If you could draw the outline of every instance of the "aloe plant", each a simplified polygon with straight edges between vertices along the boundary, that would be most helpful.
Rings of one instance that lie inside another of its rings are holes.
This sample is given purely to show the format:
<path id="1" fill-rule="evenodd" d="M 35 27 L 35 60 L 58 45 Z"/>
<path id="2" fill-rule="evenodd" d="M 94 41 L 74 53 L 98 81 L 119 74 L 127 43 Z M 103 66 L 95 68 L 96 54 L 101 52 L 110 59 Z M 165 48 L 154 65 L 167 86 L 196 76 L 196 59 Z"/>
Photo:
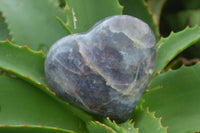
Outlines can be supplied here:
<path id="1" fill-rule="evenodd" d="M 188 27 L 182 30 L 177 31 L 177 33 L 172 32 L 169 36 L 164 38 L 160 36 L 159 30 L 162 25 L 161 17 L 162 13 L 162 9 L 167 0 L 149 0 L 146 2 L 142 0 L 63 0 L 1 0 L 0 3 L 0 96 L 0 132 L 5 133 L 24 133 L 28 132 L 47 133 L 107 133 L 170 133 L 187 133 L 198 132 L 200 129 L 200 103 L 198 97 L 200 93 L 199 81 L 200 65 L 197 61 L 196 65 L 189 66 L 182 65 L 177 67 L 176 57 L 182 52 L 200 40 L 200 26 Z M 46 54 L 49 48 L 54 42 L 62 37 L 72 34 L 85 32 L 98 21 L 106 17 L 121 14 L 125 14 L 134 16 L 139 18 L 146 22 L 153 30 L 157 40 L 157 60 L 153 76 L 145 92 L 128 121 L 121 123 L 117 123 L 107 118 L 103 118 L 86 112 L 62 100 L 51 91 L 45 79 L 44 68 L 44 62 Z M 198 10 L 195 14 L 199 14 Z"/>

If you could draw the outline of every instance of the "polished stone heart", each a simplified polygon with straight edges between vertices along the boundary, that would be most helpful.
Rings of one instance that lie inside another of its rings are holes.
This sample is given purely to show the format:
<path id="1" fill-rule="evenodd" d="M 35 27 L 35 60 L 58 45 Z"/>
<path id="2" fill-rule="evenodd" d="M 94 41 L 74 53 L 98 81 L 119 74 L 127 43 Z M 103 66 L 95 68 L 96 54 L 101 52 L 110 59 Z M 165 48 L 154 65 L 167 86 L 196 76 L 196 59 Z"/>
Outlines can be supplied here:
<path id="1" fill-rule="evenodd" d="M 109 17 L 97 23 L 94 27 L 84 34 L 75 34 L 67 36 L 59 40 L 50 48 L 45 61 L 45 68 L 46 78 L 51 88 L 58 96 L 72 104 L 77 106 L 87 111 L 107 117 L 119 121 L 125 121 L 129 118 L 145 89 L 150 79 L 153 72 L 156 58 L 156 51 L 155 38 L 153 32 L 147 24 L 137 18 L 125 15 L 118 15 L 116 16 Z"/>

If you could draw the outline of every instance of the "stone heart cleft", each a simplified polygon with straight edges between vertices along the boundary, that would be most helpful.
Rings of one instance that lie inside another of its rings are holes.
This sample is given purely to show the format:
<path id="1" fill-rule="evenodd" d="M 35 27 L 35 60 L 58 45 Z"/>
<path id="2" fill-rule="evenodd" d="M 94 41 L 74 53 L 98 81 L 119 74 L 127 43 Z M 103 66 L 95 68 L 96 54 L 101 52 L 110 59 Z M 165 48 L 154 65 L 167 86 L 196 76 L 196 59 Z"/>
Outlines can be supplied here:
<path id="1" fill-rule="evenodd" d="M 125 15 L 118 15 L 103 19 L 87 32 L 82 34 L 75 34 L 67 36 L 59 40 L 50 48 L 45 61 L 45 72 L 47 81 L 51 88 L 58 96 L 72 104 L 90 112 L 122 122 L 127 120 L 136 106 L 148 83 L 153 72 L 156 58 L 156 51 L 155 38 L 153 32 L 147 24 L 137 18 Z"/>

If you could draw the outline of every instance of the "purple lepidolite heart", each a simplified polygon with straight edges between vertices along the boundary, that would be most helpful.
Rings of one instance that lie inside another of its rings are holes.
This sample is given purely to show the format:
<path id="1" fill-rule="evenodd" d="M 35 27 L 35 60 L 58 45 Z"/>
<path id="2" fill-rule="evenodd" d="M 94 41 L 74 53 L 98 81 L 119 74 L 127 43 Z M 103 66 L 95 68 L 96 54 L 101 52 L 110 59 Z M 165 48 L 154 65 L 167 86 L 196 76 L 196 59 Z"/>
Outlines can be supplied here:
<path id="1" fill-rule="evenodd" d="M 45 68 L 46 78 L 51 88 L 58 96 L 72 104 L 73 104 L 89 112 L 91 112 L 119 121 L 125 121 L 129 118 L 145 89 L 150 79 L 153 72 L 156 58 L 156 46 L 154 34 L 147 24 L 137 18 L 125 15 L 118 15 L 103 19 L 87 32 L 82 34 L 75 34 L 67 36 L 59 40 L 50 48 L 45 61 Z"/>

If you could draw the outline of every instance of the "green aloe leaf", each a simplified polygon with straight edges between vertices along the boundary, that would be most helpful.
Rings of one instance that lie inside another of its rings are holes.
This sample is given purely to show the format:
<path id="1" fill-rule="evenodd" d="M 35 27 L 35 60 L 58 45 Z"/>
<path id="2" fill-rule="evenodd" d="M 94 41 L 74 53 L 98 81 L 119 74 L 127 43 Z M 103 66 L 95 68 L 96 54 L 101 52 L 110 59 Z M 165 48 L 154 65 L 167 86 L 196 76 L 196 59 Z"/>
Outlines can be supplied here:
<path id="1" fill-rule="evenodd" d="M 149 112 L 148 107 L 146 110 L 141 107 L 143 106 L 138 107 L 138 105 L 135 109 L 133 114 L 132 117 L 135 122 L 134 126 L 139 129 L 139 133 L 167 133 L 167 127 L 163 127 L 161 123 L 161 119 L 160 118 L 156 118 L 154 114 L 154 112 Z"/>
<path id="2" fill-rule="evenodd" d="M 46 53 L 50 46 L 57 40 L 62 37 L 66 35 L 65 31 L 63 28 L 55 18 L 53 15 L 60 17 L 63 21 L 67 21 L 65 19 L 65 14 L 64 10 L 62 10 L 53 2 L 49 0 L 1 0 L 0 3 L 0 10 L 5 18 L 6 21 L 10 30 L 10 33 L 12 37 L 12 41 L 17 44 L 20 45 L 28 45 L 31 49 L 35 50 L 39 50 L 41 49 Z"/>
<path id="3" fill-rule="evenodd" d="M 70 130 L 77 132 L 84 132 L 86 131 L 86 127 L 84 122 L 80 119 L 76 113 L 71 111 L 70 109 L 73 108 L 69 105 L 61 103 L 57 100 L 48 95 L 43 91 L 33 86 L 22 80 L 15 77 L 5 76 L 7 75 L 2 75 L 0 78 L 0 126 L 21 126 L 25 125 L 32 126 L 42 126 L 46 127 L 63 129 Z"/>
<path id="4" fill-rule="evenodd" d="M 86 32 L 89 29 L 97 22 L 106 17 L 119 14 L 122 14 L 122 8 L 119 3 L 118 0 L 77 0 L 67 0 L 66 3 L 67 22 L 69 29 L 74 33 Z"/>
<path id="5" fill-rule="evenodd" d="M 55 16 L 55 17 L 63 28 L 63 30 L 64 28 L 67 35 L 72 34 L 72 32 L 66 24 L 66 23 L 61 20 L 58 16 Z"/>
<path id="6" fill-rule="evenodd" d="M 162 38 L 157 44 L 157 58 L 155 67 L 154 72 L 154 76 L 156 73 L 158 74 L 163 71 L 167 64 L 172 60 L 180 53 L 190 46 L 194 44 L 198 41 L 200 40 L 200 27 L 198 26 L 196 26 L 192 28 L 188 28 L 188 27 L 184 30 L 177 33 L 171 33 L 169 37 L 165 38 Z"/>
<path id="7" fill-rule="evenodd" d="M 11 42 L 6 41 L 4 42 L 0 42 L 0 69 L 16 75 L 36 85 L 45 86 L 47 87 L 47 84 L 45 78 L 44 69 L 44 65 L 45 55 L 41 52 L 36 52 L 31 50 L 26 46 L 18 46 L 11 43 Z"/>
<path id="8" fill-rule="evenodd" d="M 10 37 L 9 32 L 7 24 L 6 24 L 5 20 L 2 15 L 0 11 L 0 39 L 1 41 L 5 41 L 6 39 L 11 40 L 11 35 Z"/>
<path id="9" fill-rule="evenodd" d="M 148 7 L 149 7 L 153 14 L 153 17 L 157 25 L 159 26 L 161 14 L 163 12 L 161 12 L 164 5 L 167 0 L 148 0 L 147 3 Z"/>
<path id="10" fill-rule="evenodd" d="M 98 121 L 93 121 L 89 122 L 88 127 L 88 128 L 90 132 L 91 133 L 97 133 L 95 132 L 103 133 L 107 133 L 105 132 L 110 133 L 138 133 L 138 130 L 135 128 L 134 127 L 132 121 L 127 121 L 121 124 L 116 124 L 116 122 L 115 121 L 111 121 L 108 117 L 107 119 L 104 119 L 103 122 L 104 123 L 102 123 Z"/>
<path id="11" fill-rule="evenodd" d="M 137 17 L 138 18 L 139 18 L 145 22 L 150 26 L 154 33 L 157 41 L 158 39 L 159 41 L 159 35 L 158 28 L 155 23 L 153 19 L 152 15 L 150 11 L 146 5 L 144 1 L 145 0 L 119 0 L 121 4 L 124 7 L 123 14 L 125 14 Z"/>
<path id="12" fill-rule="evenodd" d="M 162 117 L 162 123 L 164 126 L 168 126 L 168 133 L 192 133 L 192 132 L 200 130 L 200 125 L 199 127 L 200 119 L 200 103 L 199 99 L 200 89 L 199 85 L 200 79 L 199 77 L 200 73 L 200 63 L 197 64 L 189 67 L 182 67 L 176 70 L 169 70 L 168 72 L 158 75 L 155 79 L 150 86 L 150 90 L 149 92 L 144 94 L 143 97 L 145 101 L 143 105 L 145 107 L 149 107 L 150 112 L 151 111 L 155 111 L 155 115 L 158 117 Z M 157 86 L 161 86 L 161 89 L 154 90 L 153 88 L 159 87 Z"/>
<path id="13" fill-rule="evenodd" d="M 88 127 L 89 133 L 118 133 L 115 131 L 110 127 L 104 124 L 97 121 L 91 121 L 88 125 Z"/>
<path id="14" fill-rule="evenodd" d="M 75 133 L 75 132 L 67 130 L 55 128 L 44 127 L 40 126 L 36 127 L 24 125 L 22 126 L 7 126 L 5 125 L 0 127 L 0 132 L 3 133 Z"/>
<path id="15" fill-rule="evenodd" d="M 108 117 L 107 120 L 104 120 L 104 123 L 108 126 L 110 127 L 118 133 L 128 133 L 126 132 L 134 133 L 138 133 L 138 130 L 135 128 L 134 127 L 132 121 L 129 120 L 121 124 L 116 124 L 116 122 L 115 121 L 111 121 Z"/>

